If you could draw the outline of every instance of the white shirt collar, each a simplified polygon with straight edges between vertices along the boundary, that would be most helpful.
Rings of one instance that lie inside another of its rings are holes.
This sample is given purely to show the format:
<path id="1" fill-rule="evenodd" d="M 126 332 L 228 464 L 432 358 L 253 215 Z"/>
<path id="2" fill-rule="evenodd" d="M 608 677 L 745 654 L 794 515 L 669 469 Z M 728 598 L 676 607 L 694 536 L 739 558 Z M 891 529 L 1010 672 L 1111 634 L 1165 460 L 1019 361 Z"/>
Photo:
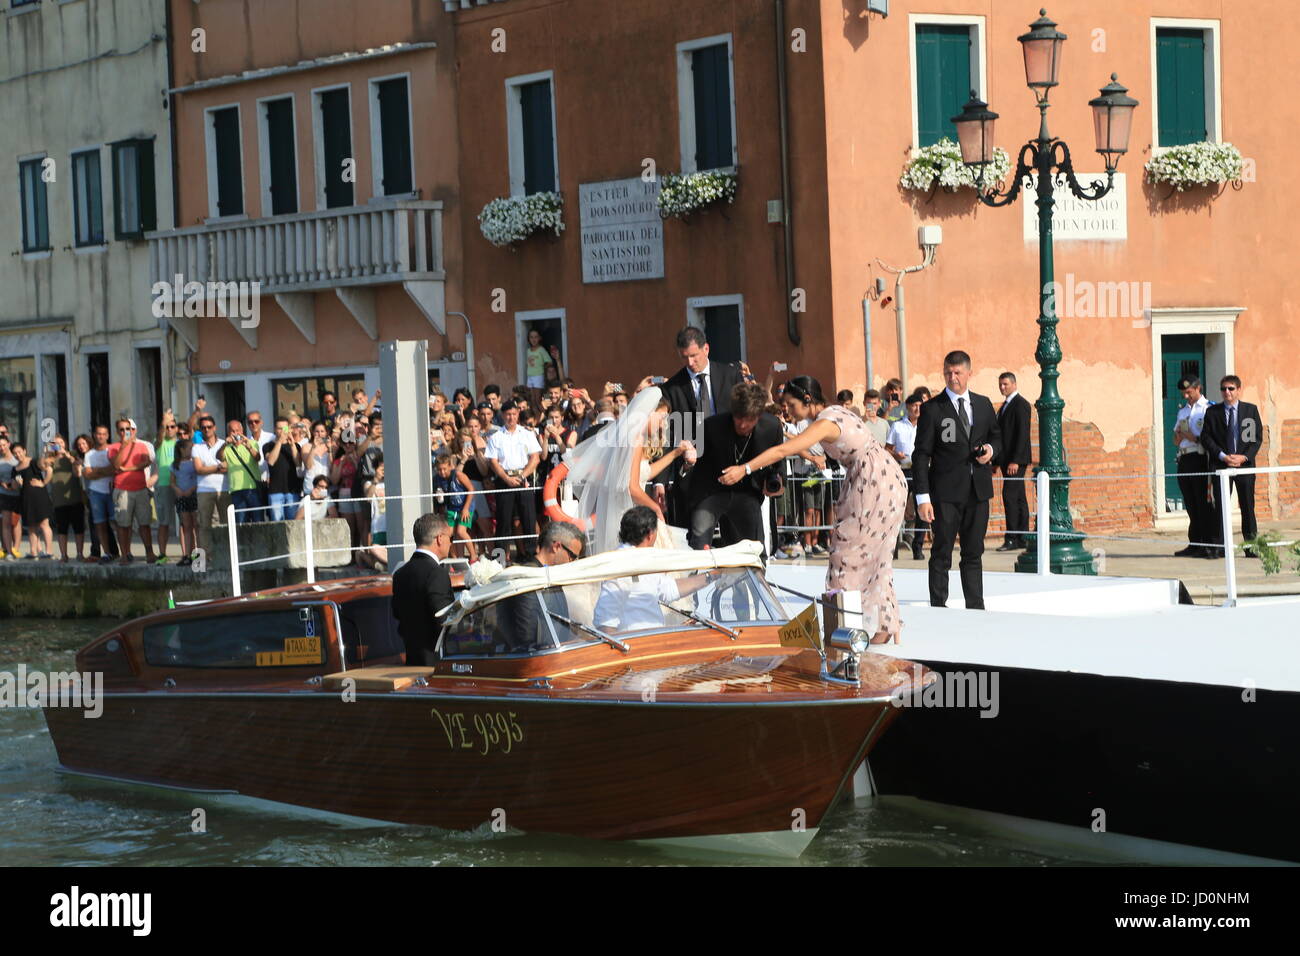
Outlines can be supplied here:
<path id="1" fill-rule="evenodd" d="M 1008 403 L 1014 399 L 1019 395 L 1018 390 L 1014 390 L 1010 395 L 1006 396 L 1004 400 L 1004 404 Z"/>
<path id="2" fill-rule="evenodd" d="M 435 553 L 426 548 L 417 548 L 415 553 L 422 553 L 433 559 L 436 562 L 440 564 L 441 560 Z"/>
<path id="3" fill-rule="evenodd" d="M 955 408 L 958 399 L 965 399 L 969 408 L 970 404 L 969 399 L 970 394 L 969 390 L 959 395 L 950 388 L 945 388 L 945 392 L 952 402 Z"/>

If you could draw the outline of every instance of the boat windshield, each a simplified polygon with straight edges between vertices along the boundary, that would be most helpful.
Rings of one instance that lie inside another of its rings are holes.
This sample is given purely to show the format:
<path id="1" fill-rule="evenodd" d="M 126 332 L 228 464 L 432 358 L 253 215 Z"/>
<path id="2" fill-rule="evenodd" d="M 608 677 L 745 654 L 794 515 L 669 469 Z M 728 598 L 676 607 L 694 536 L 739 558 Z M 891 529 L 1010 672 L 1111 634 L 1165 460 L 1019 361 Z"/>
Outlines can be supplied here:
<path id="1" fill-rule="evenodd" d="M 692 594 L 672 600 L 670 608 L 660 604 L 654 578 L 687 578 L 691 575 L 646 575 L 615 578 L 604 582 L 551 588 L 508 597 L 467 614 L 444 632 L 440 646 L 443 658 L 464 656 L 481 657 L 529 655 L 596 641 L 592 627 L 617 637 L 637 636 L 663 630 L 707 626 L 690 619 L 685 612 L 724 626 L 783 623 L 789 618 L 761 575 L 750 569 L 729 570 Z M 625 594 L 633 599 L 621 602 L 626 613 L 612 616 L 611 607 Z M 645 586 L 651 588 L 641 595 L 637 591 Z M 596 624 L 599 613 L 604 626 Z"/>

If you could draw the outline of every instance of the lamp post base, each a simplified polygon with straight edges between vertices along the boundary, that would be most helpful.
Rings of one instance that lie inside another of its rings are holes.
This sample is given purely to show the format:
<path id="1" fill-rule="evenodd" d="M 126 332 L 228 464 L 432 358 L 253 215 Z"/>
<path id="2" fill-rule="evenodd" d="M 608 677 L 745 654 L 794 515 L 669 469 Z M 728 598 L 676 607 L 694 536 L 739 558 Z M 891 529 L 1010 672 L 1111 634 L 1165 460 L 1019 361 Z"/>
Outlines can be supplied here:
<path id="1" fill-rule="evenodd" d="M 1055 574 L 1097 575 L 1093 556 L 1082 546 L 1082 538 L 1058 540 L 1054 538 L 1050 546 L 1049 557 L 1049 571 Z M 1014 569 L 1018 573 L 1038 573 L 1038 558 L 1036 546 L 1032 546 L 1018 556 Z"/>

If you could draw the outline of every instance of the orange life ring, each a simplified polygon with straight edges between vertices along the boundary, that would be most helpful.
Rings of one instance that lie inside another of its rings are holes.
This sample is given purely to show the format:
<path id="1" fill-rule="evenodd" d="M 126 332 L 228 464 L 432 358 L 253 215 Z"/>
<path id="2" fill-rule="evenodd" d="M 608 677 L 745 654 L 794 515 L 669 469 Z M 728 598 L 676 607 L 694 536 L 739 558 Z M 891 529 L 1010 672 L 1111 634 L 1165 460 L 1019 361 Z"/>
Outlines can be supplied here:
<path id="1" fill-rule="evenodd" d="M 567 463 L 562 461 L 551 469 L 543 489 L 543 503 L 544 513 L 550 520 L 567 522 L 577 525 L 581 530 L 586 531 L 593 529 L 597 520 L 594 512 L 586 522 L 563 511 L 558 502 L 558 490 L 560 484 L 568 474 Z"/>

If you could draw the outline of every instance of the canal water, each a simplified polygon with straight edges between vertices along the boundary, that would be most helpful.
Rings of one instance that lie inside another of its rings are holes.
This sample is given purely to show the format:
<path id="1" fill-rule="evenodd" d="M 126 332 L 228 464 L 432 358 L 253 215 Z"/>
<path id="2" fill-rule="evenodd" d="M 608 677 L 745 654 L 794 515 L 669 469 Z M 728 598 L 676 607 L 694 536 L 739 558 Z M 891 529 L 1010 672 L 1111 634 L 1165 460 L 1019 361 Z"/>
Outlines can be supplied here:
<path id="1" fill-rule="evenodd" d="M 626 865 L 772 863 L 771 859 L 702 854 L 665 853 L 655 848 L 560 837 L 490 833 L 487 826 L 472 833 L 450 833 L 422 827 L 355 827 L 266 809 L 214 803 L 212 798 L 80 779 L 56 773 L 56 754 L 39 711 L 0 707 L 0 865 L 371 865 Z M 863 800 L 837 809 L 796 865 L 941 865 L 1050 866 L 1113 861 L 1046 838 L 1009 836 L 947 812 L 888 800 L 873 805 Z M 73 669 L 75 651 L 116 622 L 102 620 L 0 619 L 0 671 L 14 673 L 21 662 L 30 670 L 65 671 Z M 191 809 L 204 800 L 207 832 L 193 833 Z"/>

